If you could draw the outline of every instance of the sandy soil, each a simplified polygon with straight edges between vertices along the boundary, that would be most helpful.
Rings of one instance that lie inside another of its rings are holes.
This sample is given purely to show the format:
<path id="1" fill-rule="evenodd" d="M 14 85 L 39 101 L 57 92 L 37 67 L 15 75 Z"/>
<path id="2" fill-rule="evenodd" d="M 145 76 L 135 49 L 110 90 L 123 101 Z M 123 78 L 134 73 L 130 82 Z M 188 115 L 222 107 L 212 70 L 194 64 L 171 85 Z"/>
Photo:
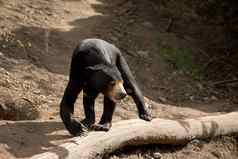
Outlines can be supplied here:
<path id="1" fill-rule="evenodd" d="M 195 36 L 181 36 L 181 25 L 173 32 L 167 32 L 169 21 L 166 17 L 168 11 L 164 8 L 155 5 L 150 1 L 143 1 L 139 2 L 120 0 L 115 1 L 103 0 L 24 0 L 12 0 L 6 1 L 0 0 L 0 99 L 0 123 L 0 158 L 10 158 L 10 156 L 18 158 L 26 158 L 38 153 L 45 152 L 70 138 L 59 120 L 58 106 L 67 81 L 70 61 L 72 51 L 77 42 L 85 38 L 96 37 L 110 41 L 121 49 L 144 93 L 146 102 L 151 109 L 154 117 L 168 118 L 172 119 L 191 118 L 214 114 L 218 114 L 237 111 L 238 107 L 236 102 L 229 98 L 226 91 L 214 89 L 207 81 L 196 80 L 177 70 L 161 57 L 159 45 L 177 48 L 188 48 L 198 54 L 200 47 Z M 163 158 L 173 159 L 178 158 L 191 158 L 198 159 L 203 158 L 214 159 L 218 158 L 233 159 L 238 158 L 237 137 L 221 137 L 210 141 L 194 141 L 183 147 L 153 146 L 134 148 L 113 154 L 110 158 L 155 158 L 156 152 L 160 152 Z M 137 118 L 135 105 L 129 96 L 119 104 L 114 115 L 114 121 Z M 76 116 L 83 118 L 82 101 L 82 95 L 80 95 L 77 102 Z M 102 95 L 96 102 L 97 118 L 102 114 Z M 8 120 L 23 120 L 17 124 Z M 25 120 L 40 119 L 40 121 L 30 122 Z M 47 120 L 53 120 L 58 122 L 52 123 Z"/>

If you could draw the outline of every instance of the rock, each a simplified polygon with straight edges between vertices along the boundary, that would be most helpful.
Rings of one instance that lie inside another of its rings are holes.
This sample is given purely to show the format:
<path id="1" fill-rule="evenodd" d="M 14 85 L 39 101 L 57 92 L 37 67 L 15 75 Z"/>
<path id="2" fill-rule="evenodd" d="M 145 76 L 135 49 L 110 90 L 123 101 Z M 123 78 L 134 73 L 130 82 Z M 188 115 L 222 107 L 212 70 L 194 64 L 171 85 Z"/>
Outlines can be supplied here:
<path id="1" fill-rule="evenodd" d="M 190 94 L 189 93 L 185 93 L 186 98 L 187 97 L 190 97 Z"/>
<path id="2" fill-rule="evenodd" d="M 153 28 L 153 24 L 150 22 L 146 21 L 142 23 L 143 26 L 147 28 Z"/>
<path id="3" fill-rule="evenodd" d="M 153 153 L 153 155 L 154 159 L 161 159 L 162 157 L 161 153 L 157 152 Z"/>
<path id="4" fill-rule="evenodd" d="M 48 118 L 50 119 L 48 120 L 52 120 L 56 118 L 52 116 Z"/>
<path id="5" fill-rule="evenodd" d="M 130 19 L 129 22 L 129 24 L 135 23 L 135 20 L 134 19 Z"/>
<path id="6" fill-rule="evenodd" d="M 0 101 L 0 119 L 5 120 L 16 120 L 14 121 L 21 120 L 33 120 L 38 118 L 39 117 L 39 113 L 35 107 L 33 105 L 28 99 L 23 99 L 23 98 L 15 100 L 11 99 L 13 98 L 9 98 L 3 101 Z"/>
<path id="7" fill-rule="evenodd" d="M 219 150 L 215 150 L 211 152 L 211 154 L 219 159 L 222 158 L 224 158 L 224 156 L 223 152 L 217 151 Z"/>
<path id="8" fill-rule="evenodd" d="M 166 103 L 167 101 L 168 100 L 164 97 L 161 97 L 160 95 L 159 99 L 162 103 Z"/>
<path id="9" fill-rule="evenodd" d="M 149 52 L 148 51 L 144 51 L 140 50 L 141 51 L 137 51 L 137 54 L 142 57 L 147 58 L 149 56 Z"/>
<path id="10" fill-rule="evenodd" d="M 0 159 L 14 159 L 16 158 L 12 156 L 7 150 L 2 147 L 0 147 Z"/>
<path id="11" fill-rule="evenodd" d="M 219 99 L 215 96 L 211 96 L 211 100 L 215 100 L 214 101 Z"/>
<path id="12" fill-rule="evenodd" d="M 194 96 L 190 96 L 189 98 L 192 102 L 193 100 L 194 102 L 195 98 Z"/>
<path id="13" fill-rule="evenodd" d="M 114 36 L 111 36 L 110 39 L 115 42 L 118 41 L 118 38 Z"/>
<path id="14" fill-rule="evenodd" d="M 201 142 L 197 139 L 195 139 L 190 142 L 190 143 L 195 145 L 199 145 L 200 143 Z"/>
<path id="15" fill-rule="evenodd" d="M 146 154 L 145 157 L 145 159 L 154 159 L 154 157 L 153 157 L 148 154 Z"/>
<path id="16" fill-rule="evenodd" d="M 204 88 L 202 84 L 200 83 L 198 83 L 197 86 L 199 90 L 203 90 Z"/>
<path id="17" fill-rule="evenodd" d="M 11 74 L 7 71 L 5 71 L 4 74 L 8 76 Z"/>
<path id="18" fill-rule="evenodd" d="M 205 101 L 208 101 L 210 99 L 207 97 L 203 97 L 204 102 Z"/>
<path id="19" fill-rule="evenodd" d="M 183 150 L 182 153 L 186 155 L 188 155 L 193 151 L 189 150 Z"/>
<path id="20" fill-rule="evenodd" d="M 63 11 L 67 14 L 70 14 L 72 12 L 68 9 L 66 9 Z"/>
<path id="21" fill-rule="evenodd" d="M 38 89 L 37 89 L 32 92 L 35 94 L 40 94 L 42 92 Z"/>

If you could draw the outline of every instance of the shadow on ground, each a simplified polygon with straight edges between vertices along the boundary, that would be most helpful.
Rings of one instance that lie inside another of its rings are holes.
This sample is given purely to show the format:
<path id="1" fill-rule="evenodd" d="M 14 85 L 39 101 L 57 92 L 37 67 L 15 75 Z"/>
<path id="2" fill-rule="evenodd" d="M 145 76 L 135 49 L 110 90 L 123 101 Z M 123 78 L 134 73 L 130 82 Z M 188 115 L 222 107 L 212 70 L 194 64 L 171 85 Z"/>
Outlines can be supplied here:
<path id="1" fill-rule="evenodd" d="M 63 143 L 63 142 L 71 137 L 65 130 L 64 125 L 60 122 L 49 121 L 51 122 L 28 121 L 16 122 L 17 123 L 9 122 L 2 121 L 0 127 L 1 131 L 0 132 L 0 143 L 6 146 L 8 151 L 12 154 L 17 158 L 21 158 L 30 157 L 34 155 L 48 151 L 52 148 L 58 150 L 53 152 L 57 155 L 60 156 L 60 159 L 63 159 L 67 157 L 68 153 L 65 149 L 61 147 L 57 147 L 55 144 Z"/>

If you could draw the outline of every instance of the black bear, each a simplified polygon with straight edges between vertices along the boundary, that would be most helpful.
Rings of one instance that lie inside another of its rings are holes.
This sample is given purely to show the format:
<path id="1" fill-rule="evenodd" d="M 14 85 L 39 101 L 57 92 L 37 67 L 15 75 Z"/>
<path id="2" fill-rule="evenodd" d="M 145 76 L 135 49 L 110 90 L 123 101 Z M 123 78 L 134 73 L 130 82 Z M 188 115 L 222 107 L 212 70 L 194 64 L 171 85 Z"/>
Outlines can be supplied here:
<path id="1" fill-rule="evenodd" d="M 60 105 L 60 115 L 67 130 L 74 136 L 80 135 L 85 127 L 97 130 L 108 131 L 111 126 L 112 116 L 115 108 L 116 102 L 124 98 L 127 94 L 131 96 L 136 104 L 140 118 L 149 122 L 152 118 L 145 106 L 143 96 L 126 62 L 119 49 L 112 44 L 100 39 L 85 39 L 76 47 L 73 53 L 68 84 L 66 88 Z M 81 122 L 79 122 L 72 117 L 74 110 L 74 104 L 78 95 L 82 89 L 83 91 L 83 103 L 85 115 L 85 119 Z M 101 119 L 99 123 L 95 125 L 95 113 L 94 108 L 95 100 L 99 93 L 103 93 L 104 97 L 104 107 Z"/>

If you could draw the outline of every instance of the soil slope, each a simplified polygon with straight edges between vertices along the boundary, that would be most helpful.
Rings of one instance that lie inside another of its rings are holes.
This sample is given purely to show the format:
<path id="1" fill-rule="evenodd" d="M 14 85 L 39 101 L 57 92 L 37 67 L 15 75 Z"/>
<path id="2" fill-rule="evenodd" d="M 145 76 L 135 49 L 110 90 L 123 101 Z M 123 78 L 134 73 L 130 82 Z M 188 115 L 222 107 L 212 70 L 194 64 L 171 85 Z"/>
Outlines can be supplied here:
<path id="1" fill-rule="evenodd" d="M 180 31 L 186 28 L 181 26 L 183 20 L 171 28 L 172 22 L 168 15 L 171 14 L 165 6 L 159 6 L 150 1 L 143 0 L 137 1 L 132 1 L 119 0 L 115 1 L 105 0 L 14 0 L 0 1 L 0 119 L 4 119 L 0 122 L 0 158 L 10 158 L 10 156 L 18 158 L 26 158 L 38 153 L 46 151 L 71 138 L 60 122 L 49 124 L 46 120 L 59 119 L 58 106 L 68 79 L 68 74 L 71 55 L 76 44 L 82 39 L 95 37 L 104 39 L 113 43 L 120 48 L 130 65 L 131 69 L 143 91 L 147 104 L 151 109 L 154 117 L 177 119 L 190 117 L 194 118 L 207 115 L 224 113 L 238 110 L 235 94 L 227 95 L 227 91 L 214 89 L 208 82 L 203 80 L 198 80 L 189 74 L 185 73 L 165 58 L 163 52 L 171 48 L 175 51 L 191 50 L 194 56 L 201 53 L 200 39 L 192 34 L 185 34 Z M 207 158 L 211 159 L 222 158 L 238 158 L 238 143 L 236 137 L 221 137 L 210 141 L 194 141 L 183 147 L 151 146 L 144 148 L 131 149 L 114 154 L 109 158 L 143 158 L 156 157 L 156 152 L 162 153 L 163 158 L 173 159 L 178 158 Z M 132 99 L 128 97 L 118 104 L 113 121 L 137 118 L 136 109 Z M 75 116 L 83 118 L 82 96 L 80 93 L 77 103 Z M 102 114 L 102 95 L 96 102 L 97 118 Z M 186 18 L 192 21 L 198 15 L 194 13 Z M 26 120 L 40 119 L 40 122 L 28 123 Z M 4 120 L 25 120 L 17 124 L 13 122 Z M 189 13 L 193 11 L 184 9 L 183 13 Z M 174 16 L 179 8 L 174 7 Z M 196 33 L 199 31 L 190 30 Z"/>

